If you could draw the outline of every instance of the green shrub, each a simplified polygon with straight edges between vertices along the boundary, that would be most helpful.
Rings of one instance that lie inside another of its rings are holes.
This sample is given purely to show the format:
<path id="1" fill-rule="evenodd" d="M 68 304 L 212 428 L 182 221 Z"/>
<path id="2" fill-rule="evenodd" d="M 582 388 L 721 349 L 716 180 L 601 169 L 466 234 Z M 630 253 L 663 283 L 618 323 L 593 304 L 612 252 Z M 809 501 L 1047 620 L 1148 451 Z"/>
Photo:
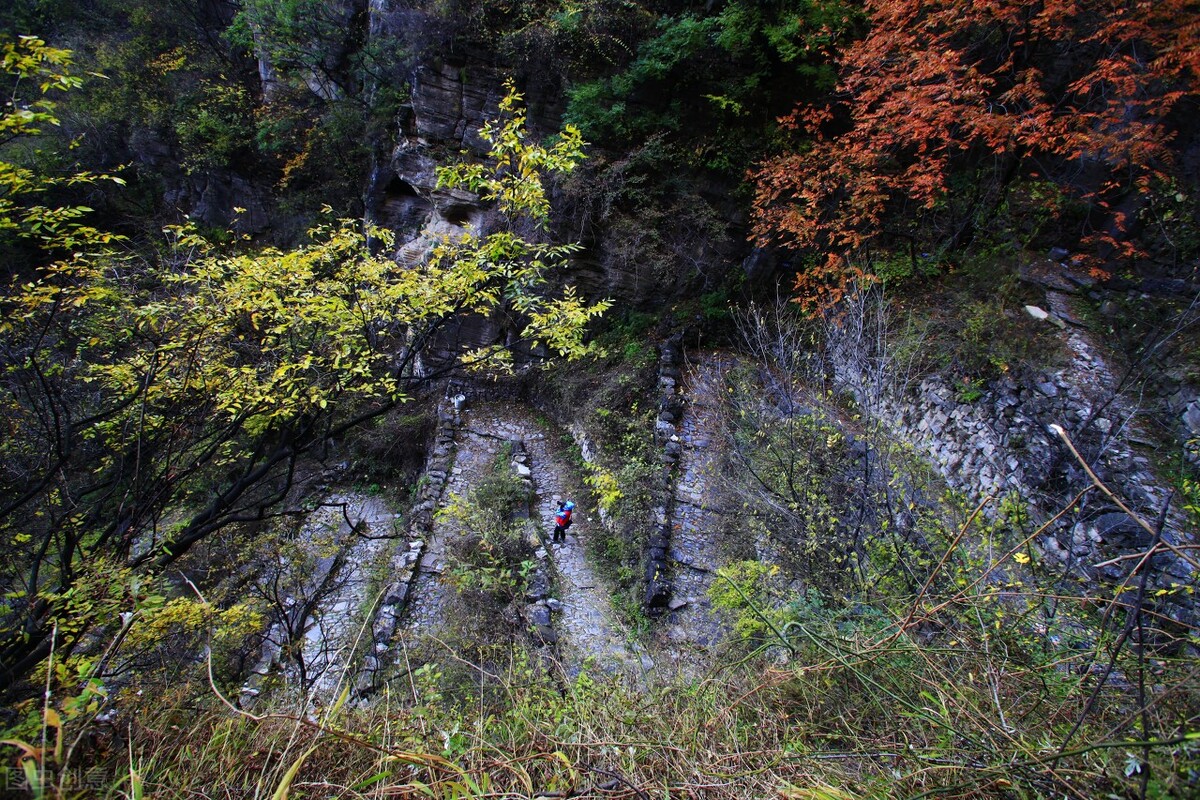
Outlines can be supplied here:
<path id="1" fill-rule="evenodd" d="M 251 104 L 249 94 L 236 84 L 206 82 L 201 85 L 198 96 L 186 105 L 187 109 L 175 124 L 175 131 L 184 154 L 183 167 L 191 174 L 233 168 L 253 153 L 254 147 Z"/>
<path id="2" fill-rule="evenodd" d="M 497 604 L 507 604 L 523 594 L 535 563 L 530 533 L 530 522 L 522 512 L 528 511 L 531 489 L 511 470 L 512 444 L 506 443 L 500 449 L 489 473 L 464 497 L 452 496 L 447 506 L 439 514 L 439 519 L 456 522 L 460 530 L 449 546 L 450 565 L 446 577 L 459 593 L 481 595 Z"/>

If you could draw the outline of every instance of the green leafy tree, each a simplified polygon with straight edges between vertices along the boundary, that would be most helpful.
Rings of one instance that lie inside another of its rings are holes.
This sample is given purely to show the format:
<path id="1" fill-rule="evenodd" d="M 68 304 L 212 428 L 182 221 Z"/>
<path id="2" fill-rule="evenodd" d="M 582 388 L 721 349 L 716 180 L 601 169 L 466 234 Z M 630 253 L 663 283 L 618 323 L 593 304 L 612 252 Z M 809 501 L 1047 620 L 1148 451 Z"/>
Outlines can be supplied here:
<path id="1" fill-rule="evenodd" d="M 0 245 L 10 245 L 17 240 L 32 242 L 38 246 L 60 250 L 110 242 L 114 237 L 83 224 L 82 219 L 91 209 L 84 206 L 56 203 L 51 199 L 56 189 L 103 181 L 124 182 L 115 176 L 83 172 L 60 176 L 43 175 L 34 168 L 37 155 L 35 146 L 46 129 L 59 126 L 54 95 L 79 87 L 83 81 L 70 73 L 71 55 L 68 51 L 51 47 L 35 36 L 22 36 L 0 46 L 0 68 L 4 79 L 5 107 L 0 116 Z"/>
<path id="2" fill-rule="evenodd" d="M 659 17 L 656 31 L 638 44 L 635 56 L 623 69 L 605 78 L 579 84 L 571 91 L 568 114 L 592 140 L 616 146 L 664 135 L 690 162 L 737 175 L 762 151 L 770 124 L 792 104 L 793 93 L 819 97 L 834 85 L 831 49 L 854 30 L 859 12 L 839 0 L 771 0 L 762 3 L 733 0 L 703 14 L 693 13 Z"/>
<path id="3" fill-rule="evenodd" d="M 331 3 L 312 0 L 248 0 L 240 5 L 223 37 L 238 55 L 252 55 L 256 61 L 261 103 L 254 111 L 259 156 L 280 170 L 278 187 L 287 191 L 280 199 L 282 209 L 312 218 L 318 208 L 328 204 L 355 215 L 362 213 L 362 194 L 345 189 L 359 186 L 361 174 L 385 164 L 392 148 L 396 116 L 407 97 L 408 82 L 404 80 L 406 51 L 400 39 L 385 33 L 385 11 L 377 4 Z"/>
<path id="4" fill-rule="evenodd" d="M 521 323 L 522 335 L 509 345 L 570 357 L 585 353 L 584 328 L 608 303 L 587 304 L 570 290 L 555 298 L 546 289 L 546 272 L 562 267 L 575 247 L 528 241 L 509 230 L 445 239 L 414 269 L 372 254 L 368 240 L 387 240 L 387 233 L 342 220 L 314 228 L 308 243 L 292 251 L 215 245 L 185 227 L 170 227 L 168 255 L 154 261 L 119 257 L 87 242 L 70 259 L 51 262 L 33 279 L 6 287 L 0 328 L 3 440 L 0 446 L 0 535 L 10 556 L 0 568 L 0 667 L 8 683 L 27 675 L 54 647 L 67 656 L 87 631 L 133 603 L 131 592 L 107 589 L 81 603 L 80 591 L 157 573 L 215 531 L 276 516 L 296 486 L 297 467 L 325 442 L 387 412 L 459 365 L 418 370 L 419 356 L 447 324 L 464 313 L 488 314 L 502 308 Z M 579 135 L 568 130 L 557 147 L 545 148 L 527 142 L 519 95 L 511 91 L 502 108 L 507 117 L 484 132 L 493 139 L 493 172 L 466 166 L 443 171 L 444 184 L 476 186 L 519 226 L 520 218 L 545 219 L 547 209 L 542 177 L 569 172 L 582 158 Z M 462 362 L 479 369 L 512 362 L 508 349 L 496 347 L 463 355 Z"/>
<path id="5" fill-rule="evenodd" d="M 292 73 L 309 80 L 326 95 L 357 93 L 363 67 L 370 63 L 369 54 L 356 48 L 355 38 L 361 37 L 363 21 L 352 4 L 323 2 L 318 0 L 248 0 L 242 3 L 228 35 L 235 43 L 255 53 L 267 74 L 262 76 L 270 81 L 270 73 L 276 71 Z"/>

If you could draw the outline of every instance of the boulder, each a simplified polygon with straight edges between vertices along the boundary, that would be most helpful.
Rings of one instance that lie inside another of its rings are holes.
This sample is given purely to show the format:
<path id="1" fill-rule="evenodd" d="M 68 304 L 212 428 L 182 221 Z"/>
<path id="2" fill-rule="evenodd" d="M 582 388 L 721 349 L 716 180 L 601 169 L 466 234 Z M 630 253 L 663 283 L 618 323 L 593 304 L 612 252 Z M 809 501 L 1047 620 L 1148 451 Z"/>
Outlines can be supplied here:
<path id="1" fill-rule="evenodd" d="M 1037 306 L 1027 305 L 1024 308 L 1025 312 L 1035 319 L 1042 321 L 1044 321 L 1048 319 L 1050 315 L 1047 311 Z"/>
<path id="2" fill-rule="evenodd" d="M 526 598 L 532 601 L 537 601 L 548 597 L 550 593 L 550 588 L 548 579 L 542 571 L 538 570 L 531 575 L 528 587 L 526 593 Z"/>
<path id="3" fill-rule="evenodd" d="M 549 626 L 551 623 L 551 610 L 545 605 L 537 604 L 529 607 L 529 620 L 531 625 L 536 626 Z"/>
<path id="4" fill-rule="evenodd" d="M 1193 435 L 1200 434 L 1200 398 L 1190 403 L 1183 415 L 1183 421 L 1189 433 Z"/>
<path id="5" fill-rule="evenodd" d="M 533 628 L 533 633 L 536 641 L 543 646 L 549 646 L 554 645 L 557 641 L 557 634 L 551 626 L 547 625 L 540 625 Z"/>

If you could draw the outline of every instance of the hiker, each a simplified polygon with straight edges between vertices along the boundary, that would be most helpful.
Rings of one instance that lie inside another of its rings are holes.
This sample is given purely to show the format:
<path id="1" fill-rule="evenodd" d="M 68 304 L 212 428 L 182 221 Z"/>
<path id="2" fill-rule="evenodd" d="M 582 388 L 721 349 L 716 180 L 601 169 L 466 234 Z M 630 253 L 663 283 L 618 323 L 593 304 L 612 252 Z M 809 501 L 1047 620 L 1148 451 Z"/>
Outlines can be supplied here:
<path id="1" fill-rule="evenodd" d="M 574 508 L 574 503 L 569 501 L 559 501 L 558 508 L 555 518 L 555 527 L 553 533 L 552 542 L 556 543 L 561 542 L 565 543 L 566 531 L 570 526 L 572 522 L 572 512 Z"/>

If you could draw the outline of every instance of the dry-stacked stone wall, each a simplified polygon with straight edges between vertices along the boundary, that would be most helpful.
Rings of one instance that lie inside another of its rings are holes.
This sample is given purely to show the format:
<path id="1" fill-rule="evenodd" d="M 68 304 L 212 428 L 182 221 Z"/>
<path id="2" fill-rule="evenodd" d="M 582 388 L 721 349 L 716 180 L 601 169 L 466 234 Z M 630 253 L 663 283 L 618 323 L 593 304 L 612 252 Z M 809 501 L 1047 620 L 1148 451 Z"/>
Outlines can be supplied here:
<path id="1" fill-rule="evenodd" d="M 376 686 L 385 669 L 390 665 L 389 654 L 409 601 L 414 577 L 433 527 L 435 513 L 454 461 L 454 436 L 459 421 L 452 398 L 447 398 L 438 408 L 438 424 L 414 505 L 410 512 L 407 533 L 407 547 L 395 549 L 388 573 L 391 579 L 384 593 L 372 626 L 372 645 L 364 660 L 357 686 L 359 694 L 369 694 Z"/>
<path id="2" fill-rule="evenodd" d="M 944 378 L 933 375 L 900 396 L 888 397 L 873 405 L 879 418 L 901 439 L 909 442 L 939 470 L 950 486 L 976 498 L 1016 494 L 1044 519 L 1068 507 L 1074 497 L 1094 482 L 1053 426 L 1060 426 L 1101 481 L 1144 521 L 1153 526 L 1163 519 L 1162 543 L 1142 569 L 1149 569 L 1148 585 L 1159 598 L 1159 611 L 1180 622 L 1193 623 L 1198 619 L 1191 596 L 1198 583 L 1194 552 L 1186 549 L 1195 539 L 1175 499 L 1168 508 L 1171 490 L 1156 473 L 1150 457 L 1157 445 L 1141 433 L 1135 408 L 1111 391 L 1118 381 L 1080 331 L 1065 334 L 1071 357 L 1067 366 L 1020 383 L 1007 378 L 993 383 L 978 397 L 968 401 Z M 1124 584 L 1154 537 L 1098 488 L 1093 488 L 1037 542 L 1044 556 L 1103 586 Z"/>
<path id="3" fill-rule="evenodd" d="M 672 490 L 682 449 L 679 427 L 683 413 L 684 400 L 680 385 L 682 374 L 682 337 L 676 336 L 665 342 L 660 349 L 658 385 L 659 395 L 659 414 L 656 421 L 655 440 L 661 451 L 658 495 L 664 498 L 664 504 L 655 509 L 652 531 L 648 540 L 645 558 L 645 587 L 644 604 L 649 611 L 660 612 L 670 605 L 673 590 L 670 565 L 671 523 L 674 513 L 674 494 Z"/>

